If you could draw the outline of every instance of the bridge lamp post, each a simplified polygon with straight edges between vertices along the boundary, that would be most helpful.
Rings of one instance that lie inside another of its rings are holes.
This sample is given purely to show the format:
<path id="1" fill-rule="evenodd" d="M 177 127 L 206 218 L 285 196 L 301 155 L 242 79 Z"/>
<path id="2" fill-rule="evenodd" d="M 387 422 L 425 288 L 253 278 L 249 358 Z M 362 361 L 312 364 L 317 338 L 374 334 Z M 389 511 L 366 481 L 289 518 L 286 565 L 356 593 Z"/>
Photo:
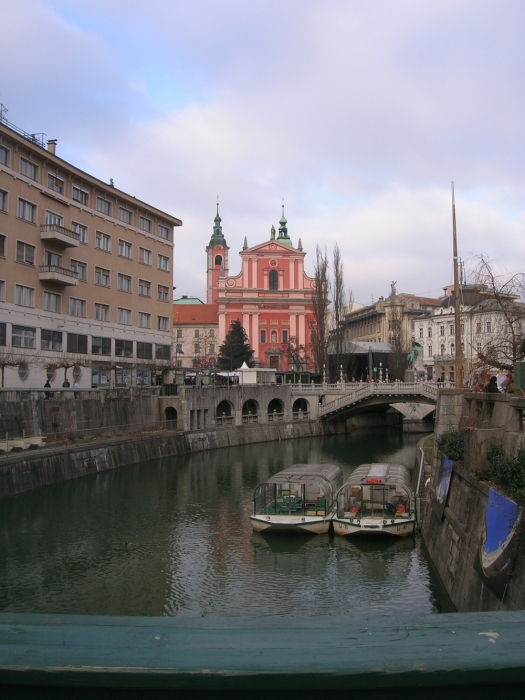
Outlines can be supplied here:
<path id="1" fill-rule="evenodd" d="M 382 382 L 383 380 L 383 375 L 382 362 L 380 362 L 379 369 L 379 381 Z"/>

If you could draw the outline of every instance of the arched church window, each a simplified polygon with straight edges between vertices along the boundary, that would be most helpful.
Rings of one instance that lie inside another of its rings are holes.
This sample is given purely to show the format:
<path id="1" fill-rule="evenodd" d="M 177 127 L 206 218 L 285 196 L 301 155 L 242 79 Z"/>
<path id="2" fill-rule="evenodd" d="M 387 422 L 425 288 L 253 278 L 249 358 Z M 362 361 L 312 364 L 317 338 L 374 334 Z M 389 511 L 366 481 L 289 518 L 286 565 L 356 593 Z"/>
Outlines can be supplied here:
<path id="1" fill-rule="evenodd" d="M 269 289 L 272 290 L 278 290 L 278 274 L 276 270 L 271 270 L 269 274 Z"/>
<path id="2" fill-rule="evenodd" d="M 215 266 L 220 266 L 222 263 L 222 256 L 220 255 L 216 255 L 215 258 Z"/>

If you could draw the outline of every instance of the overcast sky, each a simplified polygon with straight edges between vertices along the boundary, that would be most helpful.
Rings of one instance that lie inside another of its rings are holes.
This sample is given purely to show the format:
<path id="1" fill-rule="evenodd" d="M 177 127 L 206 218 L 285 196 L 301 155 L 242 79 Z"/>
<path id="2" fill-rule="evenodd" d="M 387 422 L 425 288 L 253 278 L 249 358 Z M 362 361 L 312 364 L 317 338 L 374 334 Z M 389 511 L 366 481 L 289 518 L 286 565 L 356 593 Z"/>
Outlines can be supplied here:
<path id="1" fill-rule="evenodd" d="M 57 154 L 101 179 L 182 219 L 185 225 L 176 230 L 174 277 L 177 293 L 205 297 L 206 246 L 211 235 L 217 194 L 225 237 L 230 248 L 230 275 L 240 272 L 239 253 L 246 235 L 249 247 L 269 240 L 271 224 L 278 226 L 283 198 L 293 245 L 301 238 L 310 275 L 317 242 L 326 247 L 330 258 L 335 241 L 342 251 L 346 287 L 361 304 L 390 293 L 390 281 L 397 280 L 397 290 L 437 297 L 452 279 L 451 180 L 455 182 L 459 250 L 466 262 L 481 252 L 509 271 L 525 269 L 525 129 L 525 2 L 514 0 L 160 0 L 3 0 L 0 100 L 9 110 L 7 119 L 24 129 L 58 139 Z"/>

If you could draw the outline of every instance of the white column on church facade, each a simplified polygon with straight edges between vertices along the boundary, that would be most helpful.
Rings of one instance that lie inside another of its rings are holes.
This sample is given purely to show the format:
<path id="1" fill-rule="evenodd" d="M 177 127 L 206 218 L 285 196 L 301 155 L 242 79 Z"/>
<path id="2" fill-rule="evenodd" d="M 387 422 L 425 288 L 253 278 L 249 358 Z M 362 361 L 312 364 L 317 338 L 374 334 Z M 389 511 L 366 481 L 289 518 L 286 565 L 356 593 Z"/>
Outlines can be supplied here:
<path id="1" fill-rule="evenodd" d="M 291 259 L 290 262 L 289 267 L 289 271 L 290 283 L 289 285 L 291 290 L 295 289 L 295 266 L 296 262 L 295 259 Z"/>
<path id="2" fill-rule="evenodd" d="M 252 288 L 255 289 L 258 287 L 257 278 L 257 260 L 254 256 L 251 261 L 252 265 Z"/>
<path id="3" fill-rule="evenodd" d="M 290 316 L 290 337 L 294 337 L 297 338 L 297 314 L 295 313 L 291 313 Z"/>
<path id="4" fill-rule="evenodd" d="M 220 345 L 224 342 L 226 335 L 226 311 L 219 311 L 218 318 L 219 327 L 218 332 L 219 337 L 218 338 L 218 345 Z"/>
<path id="5" fill-rule="evenodd" d="M 250 331 L 251 333 L 250 324 L 250 314 L 246 312 L 243 312 L 243 317 L 242 324 L 245 330 L 248 337 L 248 340 L 251 341 Z"/>

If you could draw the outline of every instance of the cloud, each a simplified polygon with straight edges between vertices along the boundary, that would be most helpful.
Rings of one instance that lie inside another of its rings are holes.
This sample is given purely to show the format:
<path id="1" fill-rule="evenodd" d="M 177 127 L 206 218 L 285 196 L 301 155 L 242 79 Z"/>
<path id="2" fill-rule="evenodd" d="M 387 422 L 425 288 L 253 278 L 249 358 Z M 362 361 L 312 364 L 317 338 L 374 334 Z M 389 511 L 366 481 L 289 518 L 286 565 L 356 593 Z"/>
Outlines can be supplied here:
<path id="1" fill-rule="evenodd" d="M 472 3 L 468 0 L 422 3 L 415 0 L 378 0 L 373 3 L 337 0 L 248 3 L 237 0 L 161 0 L 145 1 L 8 0 L 3 14 L 12 69 L 2 82 L 0 95 L 10 108 L 9 118 L 31 130 L 46 130 L 59 139 L 59 154 L 107 182 L 112 176 L 117 186 L 183 219 L 185 226 L 176 232 L 175 284 L 181 292 L 204 297 L 205 255 L 219 193 L 225 234 L 230 246 L 230 271 L 238 271 L 237 253 L 246 235 L 251 246 L 268 238 L 270 226 L 278 221 L 283 196 L 293 242 L 301 237 L 310 270 L 316 244 L 340 245 L 348 281 L 357 301 L 387 293 L 391 279 L 398 279 L 398 290 L 437 293 L 450 281 L 451 254 L 450 180 L 455 180 L 459 239 L 463 254 L 482 250 L 512 267 L 523 253 L 525 156 L 522 122 L 525 7 L 518 1 Z"/>

